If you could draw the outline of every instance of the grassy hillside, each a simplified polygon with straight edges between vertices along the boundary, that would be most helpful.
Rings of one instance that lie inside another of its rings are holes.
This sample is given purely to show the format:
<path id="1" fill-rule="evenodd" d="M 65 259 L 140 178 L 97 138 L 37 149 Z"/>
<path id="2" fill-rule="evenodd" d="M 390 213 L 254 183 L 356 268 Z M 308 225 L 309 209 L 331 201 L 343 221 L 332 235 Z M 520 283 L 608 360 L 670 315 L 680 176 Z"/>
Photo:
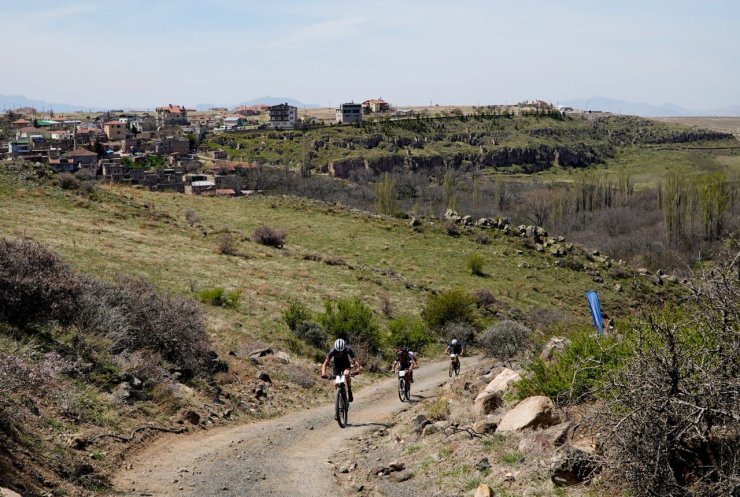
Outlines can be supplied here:
<path id="1" fill-rule="evenodd" d="M 536 251 L 532 241 L 497 230 L 486 230 L 490 243 L 479 244 L 480 228 L 459 228 L 460 236 L 450 236 L 440 221 L 411 227 L 407 221 L 382 217 L 326 203 L 290 197 L 262 196 L 225 199 L 154 193 L 123 187 L 99 186 L 89 190 L 60 190 L 53 175 L 37 181 L 35 166 L 23 165 L 0 172 L 0 238 L 31 238 L 56 252 L 77 271 L 110 281 L 119 275 L 148 279 L 160 290 L 195 299 L 199 290 L 216 287 L 243 291 L 236 309 L 203 305 L 212 348 L 227 362 L 229 371 L 183 385 L 170 378 L 143 388 L 141 397 L 117 398 L 123 384 L 134 380 L 124 374 L 133 359 L 116 356 L 104 340 L 75 328 L 45 327 L 35 336 L 0 323 L 0 355 L 10 361 L 13 376 L 34 378 L 34 383 L 0 385 L 0 422 L 7 401 L 24 431 L 8 443 L 0 429 L 0 438 L 9 451 L 0 451 L 0 485 L 62 493 L 81 486 L 92 489 L 106 485 L 105 472 L 118 465 L 126 444 L 107 437 L 90 445 L 76 442 L 104 433 L 130 434 L 135 427 L 153 422 L 166 426 L 189 423 L 190 410 L 199 413 L 202 428 L 235 416 L 252 417 L 272 415 L 290 407 L 327 401 L 329 388 L 315 383 L 317 350 L 295 339 L 280 316 L 293 299 L 319 312 L 326 300 L 357 296 L 374 310 L 385 330 L 381 311 L 387 301 L 397 314 L 419 315 L 430 294 L 451 289 L 490 289 L 497 302 L 479 315 L 483 325 L 508 317 L 523 321 L 545 335 L 589 323 L 584 290 L 598 289 L 604 311 L 621 321 L 641 304 L 674 299 L 682 291 L 680 285 L 666 281 L 659 285 L 621 264 L 574 249 L 564 258 Z M 284 249 L 269 248 L 250 241 L 250 233 L 262 223 L 288 232 Z M 264 345 L 292 353 L 290 364 L 269 357 L 256 362 L 249 359 L 249 352 Z M 224 232 L 236 238 L 236 255 L 224 255 L 217 249 Z M 475 252 L 483 258 L 483 276 L 470 275 L 466 259 Z M 273 376 L 267 400 L 254 393 L 264 386 L 256 378 L 261 370 Z M 11 464 L 14 453 L 23 453 L 22 463 Z M 74 362 L 73 375 L 62 365 Z M 39 379 L 30 372 L 45 371 Z"/>

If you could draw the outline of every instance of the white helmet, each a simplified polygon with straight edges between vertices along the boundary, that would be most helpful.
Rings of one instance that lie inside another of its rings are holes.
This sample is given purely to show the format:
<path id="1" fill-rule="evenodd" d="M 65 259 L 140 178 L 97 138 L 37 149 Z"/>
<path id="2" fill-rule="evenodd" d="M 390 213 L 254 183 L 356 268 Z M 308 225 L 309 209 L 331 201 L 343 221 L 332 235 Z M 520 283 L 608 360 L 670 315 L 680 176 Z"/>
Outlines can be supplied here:
<path id="1" fill-rule="evenodd" d="M 452 345 L 457 345 L 458 342 L 457 339 L 453 339 L 451 342 Z"/>
<path id="2" fill-rule="evenodd" d="M 344 340 L 340 338 L 335 341 L 334 346 L 335 350 L 339 352 L 341 352 L 345 350 L 345 346 L 346 346 L 345 340 Z"/>

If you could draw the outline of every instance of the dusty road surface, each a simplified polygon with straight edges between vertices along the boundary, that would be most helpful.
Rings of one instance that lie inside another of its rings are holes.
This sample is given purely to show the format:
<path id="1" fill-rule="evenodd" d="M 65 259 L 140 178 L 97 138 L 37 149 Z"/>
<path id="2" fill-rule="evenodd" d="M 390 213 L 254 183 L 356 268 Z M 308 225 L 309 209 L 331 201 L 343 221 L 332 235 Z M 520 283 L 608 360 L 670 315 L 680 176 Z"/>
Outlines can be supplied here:
<path id="1" fill-rule="evenodd" d="M 390 378 L 356 392 L 349 414 L 349 426 L 341 430 L 333 418 L 333 405 L 295 412 L 272 420 L 211 430 L 188 436 L 165 436 L 127 462 L 133 468 L 122 470 L 114 480 L 115 488 L 124 496 L 190 496 L 194 497 L 307 496 L 349 495 L 353 493 L 349 488 L 336 488 L 332 474 L 333 466 L 327 462 L 346 440 L 382 426 L 392 415 L 406 407 L 398 400 L 396 378 Z M 446 360 L 427 364 L 415 371 L 415 382 L 412 387 L 412 402 L 431 390 L 449 379 Z M 467 358 L 463 363 L 463 370 L 478 363 L 478 358 Z"/>

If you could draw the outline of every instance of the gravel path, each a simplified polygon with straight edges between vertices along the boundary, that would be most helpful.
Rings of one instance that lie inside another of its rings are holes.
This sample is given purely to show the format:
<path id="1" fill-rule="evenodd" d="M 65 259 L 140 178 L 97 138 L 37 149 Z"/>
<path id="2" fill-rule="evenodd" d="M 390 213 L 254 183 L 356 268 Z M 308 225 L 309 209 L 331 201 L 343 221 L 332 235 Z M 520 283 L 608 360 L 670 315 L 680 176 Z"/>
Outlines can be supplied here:
<path id="1" fill-rule="evenodd" d="M 271 420 L 244 425 L 224 427 L 187 436 L 165 436 L 126 462 L 132 469 L 122 470 L 114 480 L 115 488 L 124 496 L 221 496 L 225 497 L 266 496 L 320 496 L 349 494 L 350 489 L 336 488 L 332 475 L 333 465 L 327 462 L 347 440 L 382 426 L 388 418 L 408 405 L 400 402 L 397 396 L 395 378 L 390 378 L 356 392 L 349 414 L 349 426 L 341 430 L 333 418 L 333 405 L 299 411 Z M 414 372 L 415 382 L 412 387 L 412 401 L 448 380 L 446 360 L 424 365 Z M 478 362 L 478 358 L 468 358 L 462 365 L 469 367 Z"/>

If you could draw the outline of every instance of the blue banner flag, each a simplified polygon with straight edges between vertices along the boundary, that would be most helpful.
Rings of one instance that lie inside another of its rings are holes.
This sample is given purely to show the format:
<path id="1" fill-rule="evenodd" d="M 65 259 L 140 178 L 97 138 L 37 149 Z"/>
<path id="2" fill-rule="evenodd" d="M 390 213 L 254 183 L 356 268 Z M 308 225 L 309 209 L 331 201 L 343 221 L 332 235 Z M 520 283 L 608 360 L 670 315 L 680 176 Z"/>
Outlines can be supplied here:
<path id="1" fill-rule="evenodd" d="M 588 301 L 592 319 L 598 335 L 600 336 L 603 335 L 603 324 L 599 300 L 597 292 L 593 291 L 588 291 L 585 293 Z"/>

